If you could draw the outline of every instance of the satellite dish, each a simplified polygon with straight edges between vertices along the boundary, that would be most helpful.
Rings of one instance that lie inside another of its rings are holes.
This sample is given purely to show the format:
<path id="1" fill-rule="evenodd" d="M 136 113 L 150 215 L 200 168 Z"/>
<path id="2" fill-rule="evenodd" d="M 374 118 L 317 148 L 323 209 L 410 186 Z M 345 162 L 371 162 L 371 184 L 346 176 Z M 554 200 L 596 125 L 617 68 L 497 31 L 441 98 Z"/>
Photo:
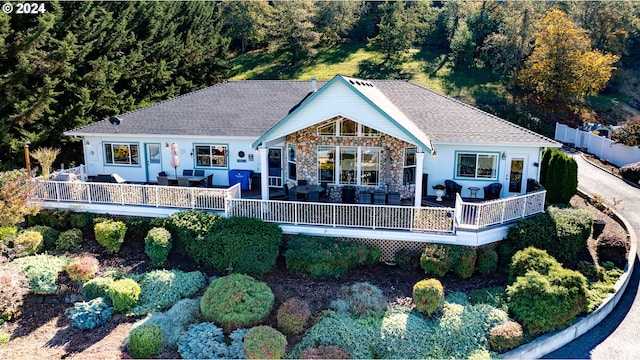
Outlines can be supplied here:
<path id="1" fill-rule="evenodd" d="M 120 125 L 120 124 L 122 120 L 119 118 L 115 116 L 111 116 L 109 119 L 109 122 L 113 125 L 116 130 L 117 133 L 118 131 L 118 130 L 117 126 Z"/>

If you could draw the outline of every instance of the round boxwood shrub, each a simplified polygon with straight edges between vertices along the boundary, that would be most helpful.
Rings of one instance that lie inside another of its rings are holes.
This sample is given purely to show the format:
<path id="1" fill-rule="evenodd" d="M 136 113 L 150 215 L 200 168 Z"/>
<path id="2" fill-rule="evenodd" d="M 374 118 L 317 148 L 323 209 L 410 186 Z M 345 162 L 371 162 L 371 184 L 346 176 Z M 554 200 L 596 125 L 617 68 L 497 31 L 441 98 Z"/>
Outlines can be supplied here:
<path id="1" fill-rule="evenodd" d="M 425 270 L 425 274 L 443 277 L 451 268 L 456 260 L 451 255 L 450 248 L 445 245 L 439 244 L 427 244 L 426 247 L 421 256 L 420 261 L 421 268 Z"/>
<path id="2" fill-rule="evenodd" d="M 539 274 L 546 275 L 553 269 L 560 268 L 561 264 L 554 258 L 545 251 L 533 247 L 529 247 L 520 251 L 519 251 L 513 256 L 509 271 L 509 279 L 510 283 L 513 283 L 517 277 L 522 276 L 529 271 L 533 270 L 538 272 Z"/>
<path id="3" fill-rule="evenodd" d="M 162 351 L 163 343 L 162 331 L 158 325 L 152 324 L 142 325 L 132 329 L 129 335 L 129 347 L 131 355 L 135 358 L 148 358 L 158 354 Z"/>
<path id="4" fill-rule="evenodd" d="M 51 250 L 55 249 L 56 242 L 60 234 L 60 232 L 48 226 L 41 225 L 37 225 L 29 228 L 27 230 L 39 232 L 43 238 L 43 246 L 45 250 Z"/>
<path id="5" fill-rule="evenodd" d="M 477 265 L 476 269 L 480 274 L 485 275 L 493 274 L 497 270 L 498 264 L 498 255 L 496 251 L 493 247 L 485 246 L 486 247 L 479 248 L 477 252 Z"/>
<path id="6" fill-rule="evenodd" d="M 109 289 L 115 280 L 109 277 L 97 277 L 99 278 L 94 278 L 88 281 L 83 284 L 83 292 L 85 299 L 90 300 L 100 297 L 108 297 Z"/>
<path id="7" fill-rule="evenodd" d="M 55 245 L 56 250 L 63 251 L 76 250 L 80 250 L 82 246 L 83 237 L 81 229 L 74 228 L 63 232 L 59 235 Z"/>
<path id="8" fill-rule="evenodd" d="M 347 351 L 338 346 L 332 345 L 327 346 L 323 345 L 317 347 L 305 349 L 300 353 L 300 359 L 350 359 L 351 357 Z"/>
<path id="9" fill-rule="evenodd" d="M 258 326 L 249 329 L 244 338 L 244 343 L 246 356 L 250 359 L 281 359 L 285 354 L 287 341 L 285 336 L 277 330 L 268 326 Z"/>
<path id="10" fill-rule="evenodd" d="M 115 281 L 110 286 L 108 292 L 109 298 L 110 298 L 116 312 L 123 312 L 135 306 L 139 299 L 141 291 L 141 289 L 138 283 L 132 279 L 127 278 Z"/>
<path id="11" fill-rule="evenodd" d="M 258 281 L 247 275 L 241 274 L 233 274 L 216 279 L 211 283 L 201 299 L 200 307 L 203 317 L 208 321 L 212 321 L 222 326 L 226 333 L 238 328 L 254 326 L 267 318 L 272 308 L 274 301 L 274 294 L 266 283 Z"/>
<path id="12" fill-rule="evenodd" d="M 617 267 L 623 269 L 627 263 L 627 259 L 629 250 L 629 243 L 625 238 L 617 234 L 607 232 L 601 235 L 596 242 L 596 250 L 599 262 L 602 263 L 609 261 L 613 263 Z"/>
<path id="13" fill-rule="evenodd" d="M 95 276 L 99 269 L 99 261 L 95 257 L 88 255 L 77 257 L 72 259 L 65 269 L 70 278 L 75 281 L 87 281 Z"/>
<path id="14" fill-rule="evenodd" d="M 394 255 L 394 262 L 398 265 L 400 269 L 407 271 L 415 270 L 420 268 L 420 255 L 421 255 L 419 251 L 404 249 L 402 249 L 397 251 Z"/>
<path id="15" fill-rule="evenodd" d="M 278 327 L 286 334 L 298 334 L 302 332 L 311 315 L 311 312 L 308 303 L 297 298 L 291 298 L 282 303 L 277 312 L 277 321 Z"/>
<path id="16" fill-rule="evenodd" d="M 157 227 L 149 230 L 145 239 L 145 252 L 151 260 L 152 264 L 156 265 L 165 264 L 172 246 L 171 235 L 167 229 Z"/>
<path id="17" fill-rule="evenodd" d="M 492 349 L 498 352 L 504 352 L 520 346 L 523 342 L 523 333 L 522 326 L 518 323 L 513 321 L 510 321 L 497 325 L 490 329 L 489 336 L 489 342 Z"/>
<path id="18" fill-rule="evenodd" d="M 28 255 L 32 255 L 36 253 L 43 248 L 43 237 L 40 232 L 27 230 L 28 231 L 24 231 L 17 236 L 14 241 L 14 247 L 22 247 L 25 254 Z"/>
<path id="19" fill-rule="evenodd" d="M 110 220 L 106 220 L 95 224 L 94 229 L 96 240 L 101 245 L 109 252 L 115 253 L 119 251 L 121 244 L 123 243 L 126 230 L 126 226 L 123 222 Z"/>
<path id="20" fill-rule="evenodd" d="M 436 279 L 425 279 L 427 280 L 422 280 L 416 283 L 413 288 L 413 300 L 416 306 L 416 310 L 429 316 L 437 314 L 441 312 L 444 306 L 444 289 L 440 281 Z"/>
<path id="21" fill-rule="evenodd" d="M 470 247 L 462 246 L 455 246 L 455 249 L 453 251 L 455 257 L 455 261 L 452 266 L 453 270 L 460 278 L 465 279 L 471 277 L 475 271 L 475 267 L 477 258 L 477 254 L 475 249 Z"/>

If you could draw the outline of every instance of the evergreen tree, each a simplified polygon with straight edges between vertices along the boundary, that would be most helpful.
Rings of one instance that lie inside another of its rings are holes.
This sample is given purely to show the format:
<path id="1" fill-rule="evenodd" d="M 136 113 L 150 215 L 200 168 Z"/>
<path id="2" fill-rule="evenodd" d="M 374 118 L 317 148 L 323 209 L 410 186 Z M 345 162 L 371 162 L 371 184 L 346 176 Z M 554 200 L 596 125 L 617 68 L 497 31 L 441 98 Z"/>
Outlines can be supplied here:
<path id="1" fill-rule="evenodd" d="M 358 21 L 363 10 L 363 2 L 350 0 L 342 0 L 340 1 L 316 1 L 315 5 L 317 9 L 314 21 L 316 27 L 321 35 L 321 41 L 325 44 L 331 45 L 339 42 L 342 38 L 346 37 Z"/>
<path id="2" fill-rule="evenodd" d="M 403 1 L 396 1 L 392 2 L 386 1 L 381 7 L 383 14 L 378 25 L 379 31 L 378 35 L 368 41 L 368 46 L 383 53 L 383 61 L 391 67 L 395 66 L 402 62 L 407 52 L 412 46 L 415 35 L 414 27 L 412 21 L 409 11 L 405 9 Z"/>
<path id="3" fill-rule="evenodd" d="M 314 8 L 312 2 L 303 0 L 291 1 L 273 2 L 274 11 L 279 15 L 275 17 L 272 29 L 272 36 L 276 50 L 288 64 L 295 67 L 302 60 L 315 51 L 314 47 L 319 44 L 320 36 L 311 20 L 314 15 Z"/>

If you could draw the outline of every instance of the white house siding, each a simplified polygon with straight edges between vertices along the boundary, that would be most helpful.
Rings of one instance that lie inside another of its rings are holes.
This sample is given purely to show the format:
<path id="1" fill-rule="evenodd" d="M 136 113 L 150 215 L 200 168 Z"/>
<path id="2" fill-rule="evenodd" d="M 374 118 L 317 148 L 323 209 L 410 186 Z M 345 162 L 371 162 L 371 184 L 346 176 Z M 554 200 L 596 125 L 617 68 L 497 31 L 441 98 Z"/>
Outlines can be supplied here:
<path id="1" fill-rule="evenodd" d="M 501 196 L 508 196 L 507 190 L 509 185 L 509 163 L 510 155 L 521 155 L 526 159 L 523 171 L 523 179 L 526 189 L 526 179 L 531 178 L 539 180 L 539 165 L 542 148 L 538 147 L 526 146 L 485 145 L 463 144 L 450 145 L 448 144 L 439 144 L 434 142 L 434 146 L 437 156 L 435 157 L 427 155 L 424 161 L 424 173 L 428 174 L 428 193 L 422 195 L 431 195 L 435 196 L 435 191 L 432 187 L 437 184 L 444 184 L 445 180 L 453 180 L 463 186 L 462 197 L 470 197 L 469 187 L 477 187 L 481 189 L 477 192 L 477 197 L 482 198 L 484 194 L 482 188 L 492 183 L 498 182 L 503 185 Z M 468 179 L 455 178 L 456 164 L 456 155 L 458 152 L 481 153 L 498 153 L 498 175 L 496 180 Z M 502 153 L 505 153 L 505 159 L 502 159 Z"/>
<path id="2" fill-rule="evenodd" d="M 312 101 L 307 100 L 299 109 L 297 113 L 288 121 L 279 124 L 275 131 L 268 137 L 271 139 L 279 138 L 303 129 L 320 122 L 334 117 L 340 115 L 408 142 L 415 142 L 395 126 L 384 116 L 345 84 L 339 81 L 336 81 L 323 91 L 314 95 Z"/>
<path id="3" fill-rule="evenodd" d="M 171 165 L 171 150 L 164 147 L 175 142 L 178 146 L 179 152 L 180 165 L 177 169 L 177 174 L 181 175 L 183 169 L 205 169 L 205 175 L 214 174 L 213 185 L 228 186 L 228 170 L 236 169 L 251 170 L 255 172 L 260 172 L 260 160 L 258 155 L 251 145 L 255 138 L 199 137 L 151 136 L 115 135 L 113 136 L 84 136 L 84 155 L 88 175 L 107 174 L 117 173 L 128 181 L 137 182 L 155 181 L 158 174 L 154 171 L 147 176 L 145 157 L 145 143 L 159 143 L 161 150 L 161 159 L 160 170 L 172 175 L 176 171 Z M 202 167 L 196 167 L 196 159 L 193 153 L 197 144 L 219 144 L 228 146 L 228 167 L 217 169 Z M 139 165 L 113 165 L 105 163 L 104 143 L 120 143 L 139 144 Z M 246 154 L 243 159 L 237 155 L 241 150 Z"/>

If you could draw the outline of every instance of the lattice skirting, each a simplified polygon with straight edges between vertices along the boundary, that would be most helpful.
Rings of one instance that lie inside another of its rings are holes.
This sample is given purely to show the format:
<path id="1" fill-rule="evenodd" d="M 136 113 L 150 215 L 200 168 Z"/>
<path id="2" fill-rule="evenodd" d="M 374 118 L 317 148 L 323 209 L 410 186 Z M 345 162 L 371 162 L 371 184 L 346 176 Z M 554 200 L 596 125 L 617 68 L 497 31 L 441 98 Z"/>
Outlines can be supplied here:
<path id="1" fill-rule="evenodd" d="M 369 246 L 379 248 L 381 251 L 381 261 L 394 261 L 394 258 L 397 251 L 404 249 L 422 252 L 426 248 L 426 243 L 422 242 L 406 241 L 401 241 L 381 239 L 346 238 L 342 238 L 340 240 L 356 242 Z"/>

